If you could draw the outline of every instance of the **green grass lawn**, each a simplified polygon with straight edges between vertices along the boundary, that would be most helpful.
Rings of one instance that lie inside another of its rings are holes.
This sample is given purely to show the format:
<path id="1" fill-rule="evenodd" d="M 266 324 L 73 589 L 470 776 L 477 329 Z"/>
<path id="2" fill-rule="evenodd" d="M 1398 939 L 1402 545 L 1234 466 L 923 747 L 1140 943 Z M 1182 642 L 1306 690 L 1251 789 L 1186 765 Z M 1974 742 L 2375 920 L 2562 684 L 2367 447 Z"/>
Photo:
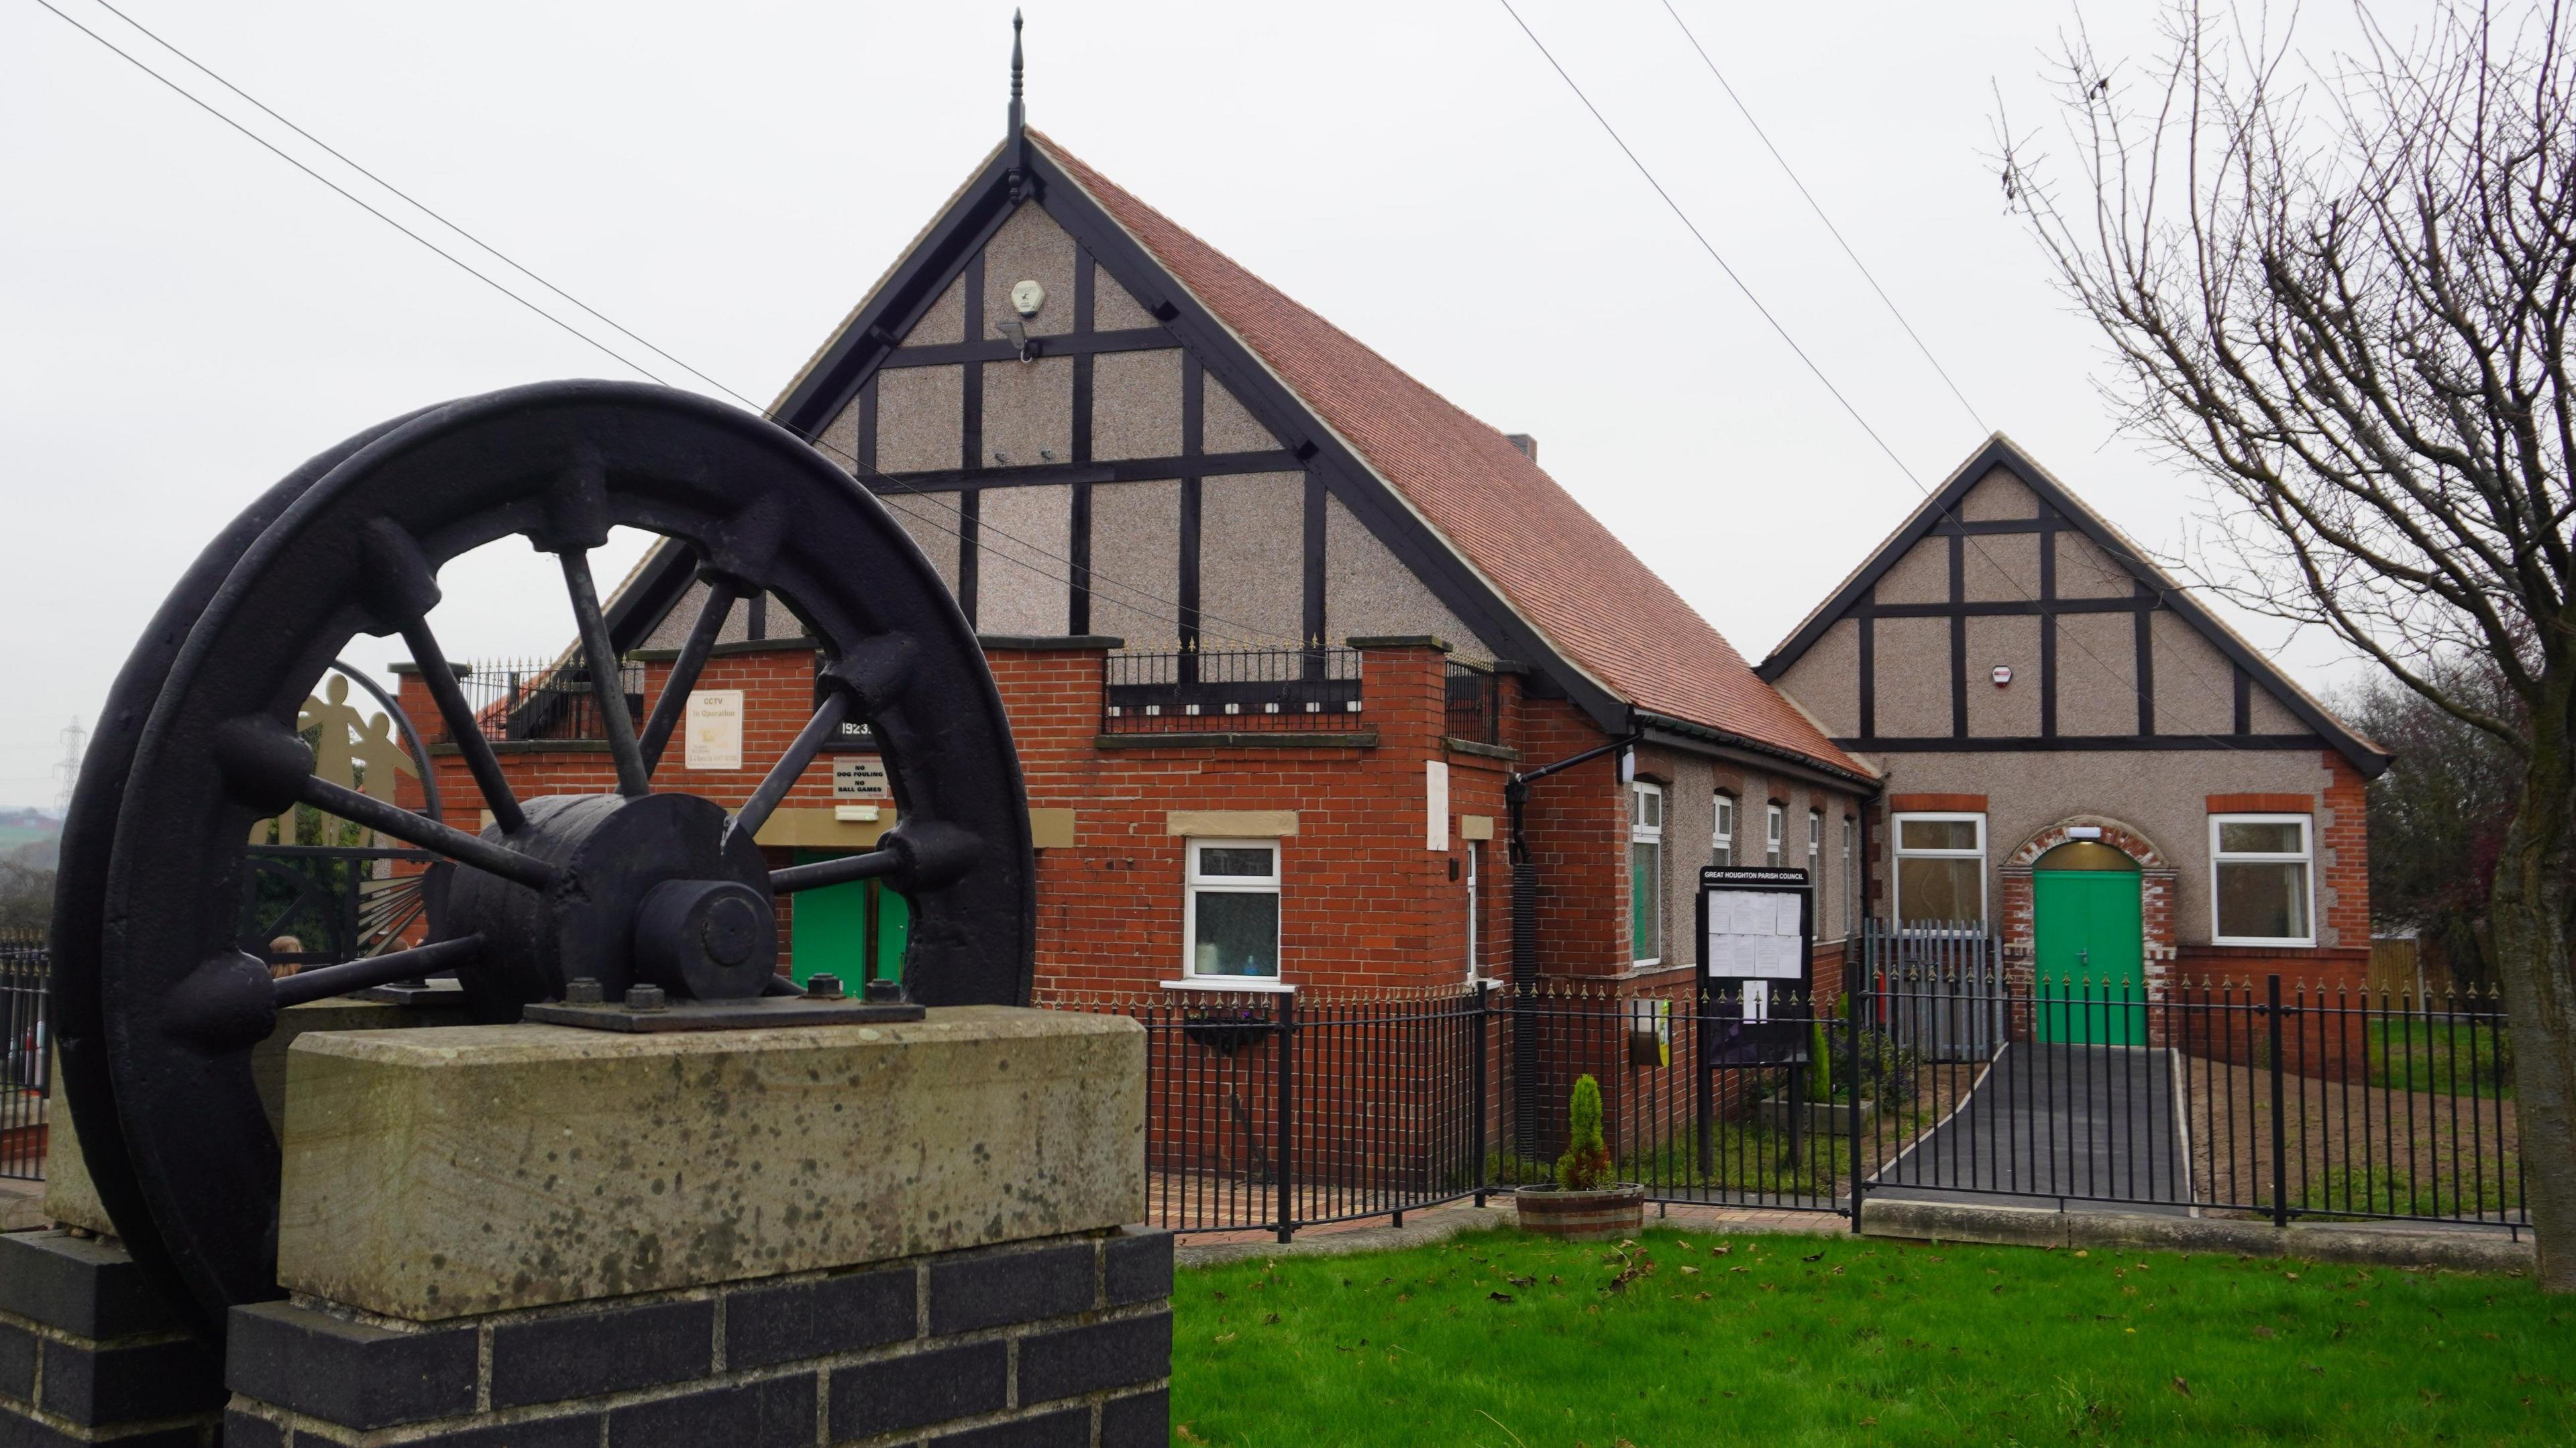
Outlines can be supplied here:
<path id="1" fill-rule="evenodd" d="M 1180 1273 L 1175 1290 L 1174 1441 L 1226 1445 L 1479 1445 L 1483 1448 L 1682 1448 L 1688 1445 L 2183 1443 L 2576 1443 L 2576 1303 L 2542 1297 L 2523 1279 L 2155 1253 L 1906 1245 L 1845 1237 L 1720 1237 L 1657 1229 L 1621 1251 L 1489 1232 L 1398 1253 L 1257 1259 Z"/>

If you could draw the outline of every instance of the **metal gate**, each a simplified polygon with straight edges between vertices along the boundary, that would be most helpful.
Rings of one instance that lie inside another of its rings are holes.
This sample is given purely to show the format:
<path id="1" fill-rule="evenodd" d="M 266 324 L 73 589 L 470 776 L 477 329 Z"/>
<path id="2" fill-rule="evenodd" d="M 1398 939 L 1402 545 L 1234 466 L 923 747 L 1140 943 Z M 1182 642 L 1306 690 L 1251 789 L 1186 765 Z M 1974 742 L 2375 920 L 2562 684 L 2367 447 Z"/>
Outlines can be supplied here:
<path id="1" fill-rule="evenodd" d="M 2000 946 L 1985 922 L 1918 922 L 1900 925 L 1870 919 L 1863 922 L 1863 980 L 1877 1007 L 1876 1018 L 1899 1046 L 1912 1049 L 1920 1059 L 1934 1061 L 1980 1061 L 1992 1058 L 2006 1041 L 2006 1001 Z"/>

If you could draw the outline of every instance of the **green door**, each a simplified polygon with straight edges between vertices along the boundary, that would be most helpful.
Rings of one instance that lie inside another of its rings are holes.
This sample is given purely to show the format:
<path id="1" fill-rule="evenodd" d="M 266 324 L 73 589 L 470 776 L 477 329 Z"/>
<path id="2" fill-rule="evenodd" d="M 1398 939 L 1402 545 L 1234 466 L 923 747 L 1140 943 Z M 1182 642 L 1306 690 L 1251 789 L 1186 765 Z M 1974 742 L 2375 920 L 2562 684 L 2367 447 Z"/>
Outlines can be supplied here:
<path id="1" fill-rule="evenodd" d="M 881 882 L 870 879 L 799 892 L 791 904 L 790 977 L 801 986 L 815 972 L 833 973 L 854 991 L 867 979 L 899 978 L 909 925 L 908 901 Z M 799 850 L 795 861 L 800 864 L 839 857 L 847 851 Z"/>
<path id="2" fill-rule="evenodd" d="M 2093 846 L 2101 853 L 2070 868 L 2049 868 L 2059 851 L 2044 855 L 2034 870 L 2034 946 L 2040 1040 L 2107 1045 L 2145 1044 L 2142 919 L 2139 875 L 2133 863 L 2109 847 Z M 2120 866 L 2097 863 L 2103 857 L 2116 857 Z"/>

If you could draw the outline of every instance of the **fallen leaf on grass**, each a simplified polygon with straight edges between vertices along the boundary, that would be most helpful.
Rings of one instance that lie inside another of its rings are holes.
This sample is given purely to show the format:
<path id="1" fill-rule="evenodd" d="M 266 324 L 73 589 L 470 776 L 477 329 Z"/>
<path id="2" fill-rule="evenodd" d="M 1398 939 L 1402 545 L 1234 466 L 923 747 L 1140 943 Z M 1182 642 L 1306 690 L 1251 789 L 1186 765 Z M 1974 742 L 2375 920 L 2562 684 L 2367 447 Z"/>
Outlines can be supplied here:
<path id="1" fill-rule="evenodd" d="M 1695 1299 L 1702 1301 L 1709 1300 L 1712 1295 L 1708 1292 L 1704 1290 L 1696 1294 Z"/>
<path id="2" fill-rule="evenodd" d="M 1513 1287 L 1528 1288 L 1534 1286 L 1536 1279 L 1532 1276 L 1510 1275 L 1506 1279 Z"/>
<path id="3" fill-rule="evenodd" d="M 1280 1320 L 1278 1313 L 1272 1313 L 1265 1316 L 1263 1320 L 1263 1325 L 1276 1325 Z"/>
<path id="4" fill-rule="evenodd" d="M 1684 1265 L 1679 1268 L 1681 1274 L 1687 1276 L 1694 1276 L 1699 1274 L 1700 1270 L 1698 1267 L 1690 1265 Z"/>
<path id="5" fill-rule="evenodd" d="M 2179 1394 L 2188 1398 L 2194 1396 L 2185 1378 L 2178 1375 L 2171 1379 L 2171 1388 Z"/>
<path id="6" fill-rule="evenodd" d="M 1189 1424 L 1184 1423 L 1175 1426 L 1174 1431 L 1177 1438 L 1184 1443 L 1195 1444 L 1203 1444 L 1209 1441 L 1197 1435 Z"/>
<path id="7" fill-rule="evenodd" d="M 1512 1294 L 1499 1291 L 1492 1291 L 1487 1295 L 1490 1301 L 1509 1304 L 1516 1301 Z"/>
<path id="8" fill-rule="evenodd" d="M 1217 1343 L 1225 1343 L 1235 1340 L 1237 1334 L 1232 1331 L 1214 1336 L 1213 1341 Z"/>
<path id="9" fill-rule="evenodd" d="M 1711 1255 L 1728 1255 L 1731 1251 L 1731 1246 L 1723 1244 L 1712 1245 L 1708 1250 Z"/>
<path id="10" fill-rule="evenodd" d="M 2277 1335 L 2271 1327 L 2258 1325 L 2252 1329 L 2253 1335 L 2258 1338 L 2267 1340 L 2275 1338 Z"/>
<path id="11" fill-rule="evenodd" d="M 1807 1262 L 1812 1263 L 1820 1260 L 1825 1256 L 1825 1252 L 1820 1250 L 1819 1252 L 1803 1256 L 1799 1259 L 1803 1262 Z"/>

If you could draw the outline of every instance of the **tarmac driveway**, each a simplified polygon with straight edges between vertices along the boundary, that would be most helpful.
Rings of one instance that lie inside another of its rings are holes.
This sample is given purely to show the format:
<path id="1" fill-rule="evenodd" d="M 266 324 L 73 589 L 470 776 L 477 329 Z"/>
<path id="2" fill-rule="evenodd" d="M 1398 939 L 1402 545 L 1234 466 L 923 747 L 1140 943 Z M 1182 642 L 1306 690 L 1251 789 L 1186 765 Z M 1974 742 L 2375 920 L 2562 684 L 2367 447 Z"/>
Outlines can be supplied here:
<path id="1" fill-rule="evenodd" d="M 2132 1210 L 2183 1214 L 2190 1199 L 2170 1051 L 2160 1048 L 2016 1043 L 2006 1045 L 1957 1111 L 1878 1175 L 1868 1195 L 1909 1200 L 2056 1207 L 2079 1200 L 2117 1202 Z"/>

